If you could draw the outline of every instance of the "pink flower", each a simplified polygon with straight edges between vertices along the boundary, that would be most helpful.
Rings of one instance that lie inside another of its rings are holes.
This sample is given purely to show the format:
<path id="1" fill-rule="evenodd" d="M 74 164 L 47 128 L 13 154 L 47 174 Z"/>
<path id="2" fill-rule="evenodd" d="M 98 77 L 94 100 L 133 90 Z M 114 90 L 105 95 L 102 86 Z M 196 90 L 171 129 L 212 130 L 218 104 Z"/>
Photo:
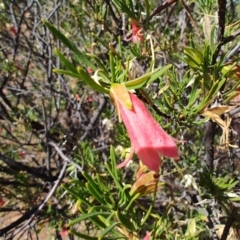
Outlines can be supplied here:
<path id="1" fill-rule="evenodd" d="M 151 114 L 142 102 L 137 96 L 132 93 L 129 93 L 132 103 L 132 109 L 129 109 L 120 102 L 118 101 L 120 115 L 126 127 L 129 136 L 131 141 L 131 148 L 132 150 L 130 156 L 122 163 L 118 167 L 122 167 L 126 165 L 132 156 L 134 150 L 138 156 L 144 165 L 145 165 L 151 170 L 158 172 L 161 164 L 161 155 L 173 158 L 178 158 L 178 150 L 176 144 L 171 136 L 169 136 L 152 116 Z"/>
<path id="2" fill-rule="evenodd" d="M 126 40 L 128 41 L 132 40 L 133 43 L 143 42 L 144 40 L 144 35 L 142 34 L 142 30 L 139 26 L 137 22 L 134 20 L 131 21 L 132 27 L 132 36 L 128 39 Z"/>
<path id="3" fill-rule="evenodd" d="M 134 20 L 132 20 L 132 42 L 134 43 L 138 43 L 139 41 L 142 42 L 144 41 L 144 37 L 139 26 L 138 27 L 138 23 Z"/>
<path id="4" fill-rule="evenodd" d="M 150 232 L 148 232 L 147 230 L 146 235 L 143 240 L 150 240 L 151 235 Z"/>

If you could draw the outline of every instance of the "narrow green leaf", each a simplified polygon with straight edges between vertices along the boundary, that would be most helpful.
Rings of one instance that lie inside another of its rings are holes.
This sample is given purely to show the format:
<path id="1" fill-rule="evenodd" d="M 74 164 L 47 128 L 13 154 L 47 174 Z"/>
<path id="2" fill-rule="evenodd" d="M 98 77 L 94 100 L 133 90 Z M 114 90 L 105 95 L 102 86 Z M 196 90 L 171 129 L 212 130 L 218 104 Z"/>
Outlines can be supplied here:
<path id="1" fill-rule="evenodd" d="M 103 190 L 104 192 L 105 190 L 105 199 L 114 206 L 115 206 L 115 202 L 114 198 L 109 190 L 110 190 L 108 186 L 106 185 L 105 184 L 102 180 L 99 174 L 97 174 L 96 177 L 97 181 L 99 185 Z"/>
<path id="2" fill-rule="evenodd" d="M 102 179 L 100 175 L 98 174 L 96 174 L 96 179 L 98 184 L 100 188 L 102 188 L 104 192 L 110 193 L 109 189 Z"/>
<path id="3" fill-rule="evenodd" d="M 75 219 L 70 221 L 67 225 L 68 226 L 72 226 L 84 220 L 90 219 L 91 218 L 95 216 L 101 215 L 103 216 L 107 216 L 111 214 L 107 212 L 90 212 L 92 213 L 85 214 Z"/>
<path id="4" fill-rule="evenodd" d="M 77 232 L 74 230 L 70 230 L 69 233 L 78 237 L 81 239 L 92 240 L 98 240 L 98 237 L 93 237 L 88 235 L 82 234 L 84 233 Z M 104 237 L 100 240 L 119 240 L 123 239 L 122 240 L 126 239 L 126 238 L 118 236 L 113 236 L 111 237 Z"/>
<path id="5" fill-rule="evenodd" d="M 154 81 L 164 74 L 164 73 L 172 67 L 172 64 L 169 64 L 159 69 L 156 69 L 159 71 L 154 71 L 147 83 L 149 84 L 150 83 Z"/>
<path id="6" fill-rule="evenodd" d="M 189 47 L 185 47 L 184 50 L 185 55 L 186 55 L 194 61 L 197 65 L 201 65 L 203 61 L 203 56 L 202 52 L 196 49 L 191 48 Z"/>
<path id="7" fill-rule="evenodd" d="M 146 19 L 146 23 L 148 23 L 150 14 L 150 7 L 149 0 L 145 0 L 144 3 L 145 1 L 145 5 Z"/>
<path id="8" fill-rule="evenodd" d="M 128 211 L 136 199 L 138 199 L 141 195 L 141 193 L 136 193 L 136 194 L 130 197 L 130 201 L 125 210 Z"/>
<path id="9" fill-rule="evenodd" d="M 105 163 L 105 165 L 109 173 L 113 179 L 116 187 L 117 187 L 118 191 L 120 195 L 119 197 L 119 201 L 118 203 L 120 206 L 124 205 L 127 201 L 127 200 L 130 196 L 128 192 L 124 191 L 124 189 L 122 185 L 122 184 L 117 176 L 116 176 L 111 168 L 108 164 L 109 163 Z"/>
<path id="10" fill-rule="evenodd" d="M 56 47 L 54 50 L 54 51 L 56 54 L 67 68 L 71 71 L 76 74 L 78 73 L 76 69 L 72 63 L 67 59 L 65 57 Z"/>
<path id="11" fill-rule="evenodd" d="M 144 226 L 146 221 L 148 220 L 153 208 L 153 204 L 151 204 L 147 212 L 141 222 L 141 226 Z"/>
<path id="12" fill-rule="evenodd" d="M 131 199 L 131 197 L 129 193 L 129 188 L 130 190 L 131 186 L 130 184 L 125 184 L 123 188 L 121 192 L 120 190 L 120 196 L 118 204 L 119 207 L 125 207 L 126 205 L 127 204 L 128 204 Z"/>
<path id="13" fill-rule="evenodd" d="M 105 72 L 108 72 L 106 63 L 105 66 L 100 58 L 99 60 L 99 57 L 93 54 L 88 54 L 88 56 L 93 57 L 91 58 L 95 58 L 94 59 L 99 67 L 99 68 Z"/>
<path id="14" fill-rule="evenodd" d="M 110 150 L 110 154 L 111 164 L 112 172 L 115 174 L 113 175 L 117 178 L 116 179 L 120 180 L 119 179 L 116 163 L 116 159 L 113 146 L 111 145 Z"/>
<path id="15" fill-rule="evenodd" d="M 74 73 L 70 71 L 61 69 L 53 69 L 53 72 L 69 76 L 74 78 L 81 79 L 82 80 L 81 76 L 77 73 Z"/>
<path id="16" fill-rule="evenodd" d="M 54 69 L 53 72 L 54 72 L 65 75 L 71 76 L 71 77 L 79 79 L 83 81 L 90 86 L 95 90 L 96 90 L 103 93 L 109 93 L 109 91 L 104 88 L 96 83 L 90 76 L 88 76 L 90 75 L 83 70 L 79 70 L 81 69 L 77 68 L 78 72 L 78 74 L 76 74 L 72 72 L 66 70 L 58 69 Z"/>
<path id="17" fill-rule="evenodd" d="M 91 186 L 92 186 L 99 196 L 103 195 L 103 193 L 101 189 L 100 190 L 98 183 L 97 185 L 93 178 L 86 173 L 87 172 L 82 172 L 82 174 L 86 179 Z"/>
<path id="18" fill-rule="evenodd" d="M 202 102 L 203 103 L 200 103 L 198 107 L 198 108 L 200 112 L 201 110 L 206 108 L 217 95 L 217 93 L 223 85 L 225 83 L 226 79 L 224 77 L 223 79 L 214 83 L 209 92 L 207 96 Z"/>
<path id="19" fill-rule="evenodd" d="M 166 72 L 166 71 L 172 67 L 172 65 L 170 64 L 162 68 L 159 68 L 155 70 L 152 72 L 146 74 L 136 79 L 122 83 L 130 90 L 133 89 L 137 89 L 142 87 L 144 84 L 153 82 Z"/>
<path id="20" fill-rule="evenodd" d="M 112 82 L 115 82 L 116 76 L 115 70 L 115 66 L 113 53 L 110 49 L 109 55 L 110 63 L 111 74 L 112 78 Z"/>
<path id="21" fill-rule="evenodd" d="M 109 92 L 110 91 L 104 88 L 100 85 L 95 82 L 90 76 L 87 72 L 84 71 L 81 67 L 77 67 L 78 74 L 80 75 L 82 80 L 84 81 L 91 87 L 95 90 L 103 93 L 107 93 L 108 94 Z"/>
<path id="22" fill-rule="evenodd" d="M 230 201 L 237 202 L 239 202 L 240 201 L 240 197 L 229 197 Z"/>
<path id="23" fill-rule="evenodd" d="M 163 96 L 164 100 L 164 104 L 165 103 L 167 108 L 169 109 L 173 109 L 173 107 L 170 103 L 167 95 L 165 93 Z"/>
<path id="24" fill-rule="evenodd" d="M 122 190 L 123 188 L 120 181 L 117 176 L 116 177 L 110 166 L 106 163 L 105 165 L 109 173 L 113 179 L 116 186 L 119 190 Z"/>
<path id="25" fill-rule="evenodd" d="M 192 106 L 195 102 L 199 96 L 201 92 L 201 89 L 198 88 L 198 84 L 199 85 L 196 81 L 193 85 L 193 86 L 189 100 L 189 102 L 186 108 L 191 108 Z"/>
<path id="26" fill-rule="evenodd" d="M 127 14 L 128 17 L 133 19 L 137 19 L 136 14 L 135 14 L 132 1 L 129 2 L 129 7 L 127 4 L 126 0 L 112 0 L 112 1 L 117 8 L 123 12 Z"/>
<path id="27" fill-rule="evenodd" d="M 105 235 L 106 235 L 111 232 L 112 229 L 116 226 L 120 224 L 119 222 L 116 222 L 106 228 L 99 234 L 98 239 L 99 240 L 103 240 Z"/>
<path id="28" fill-rule="evenodd" d="M 71 189 L 66 187 L 67 186 L 63 186 L 63 188 L 67 190 L 68 192 L 69 193 L 73 196 L 77 198 L 78 199 L 79 199 L 85 204 L 90 207 L 92 207 L 92 204 L 84 198 L 84 196 L 80 194 L 79 193 L 74 191 L 74 190 Z"/>
<path id="29" fill-rule="evenodd" d="M 191 55 L 185 54 L 184 59 L 185 62 L 191 67 L 195 69 L 199 69 L 200 66 L 194 59 Z"/>
<path id="30" fill-rule="evenodd" d="M 92 185 L 90 185 L 89 181 L 87 184 L 86 182 L 86 187 L 91 194 L 97 201 L 105 206 L 106 204 L 107 206 L 107 203 L 104 198 L 103 194 L 101 195 L 98 194 L 98 193 Z"/>
<path id="31" fill-rule="evenodd" d="M 90 240 L 98 240 L 98 238 L 97 237 L 93 237 L 88 235 L 82 234 L 84 233 L 77 232 L 74 230 L 70 230 L 69 233 L 78 237 L 81 239 Z"/>
<path id="32" fill-rule="evenodd" d="M 96 68 L 92 62 L 87 58 L 87 56 L 78 50 L 77 46 L 66 37 L 62 33 L 46 20 L 44 19 L 42 19 L 43 24 L 49 29 L 54 36 L 61 40 L 63 44 L 69 48 L 74 54 L 76 54 L 78 60 L 83 63 L 90 67 L 94 70 L 96 70 Z"/>
<path id="33" fill-rule="evenodd" d="M 129 216 L 122 213 L 121 210 L 117 210 L 116 213 L 115 211 L 116 217 L 120 223 L 128 229 L 128 230 L 133 231 L 135 230 L 135 228 Z"/>

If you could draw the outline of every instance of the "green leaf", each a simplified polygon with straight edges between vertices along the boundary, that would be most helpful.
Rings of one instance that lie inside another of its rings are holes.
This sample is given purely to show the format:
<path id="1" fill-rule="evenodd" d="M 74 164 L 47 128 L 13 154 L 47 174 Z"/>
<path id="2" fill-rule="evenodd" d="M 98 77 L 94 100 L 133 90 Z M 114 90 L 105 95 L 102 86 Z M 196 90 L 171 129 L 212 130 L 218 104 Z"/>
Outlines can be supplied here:
<path id="1" fill-rule="evenodd" d="M 93 237 L 79 232 L 77 232 L 74 230 L 70 230 L 69 233 L 78 237 L 81 239 L 92 240 L 98 240 L 98 238 L 97 237 Z"/>
<path id="2" fill-rule="evenodd" d="M 148 0 L 143 1 L 145 2 L 145 6 L 146 18 L 146 23 L 148 23 L 150 15 L 150 11 L 151 13 L 150 8 L 150 1 Z"/>
<path id="3" fill-rule="evenodd" d="M 97 201 L 105 206 L 107 204 L 103 196 L 103 193 L 102 195 L 98 194 L 98 193 L 94 187 L 88 182 L 87 184 L 86 182 L 86 187 L 91 194 Z"/>
<path id="4" fill-rule="evenodd" d="M 115 206 L 116 203 L 115 202 L 114 198 L 109 190 L 110 190 L 108 186 L 106 185 L 105 184 L 102 180 L 99 174 L 96 175 L 97 181 L 99 185 L 103 190 L 104 191 L 106 192 L 104 193 L 106 201 L 113 206 Z"/>
<path id="5" fill-rule="evenodd" d="M 76 54 L 78 60 L 83 63 L 90 67 L 94 70 L 96 70 L 96 68 L 93 63 L 89 60 L 87 56 L 78 50 L 77 46 L 66 37 L 62 33 L 46 20 L 44 19 L 42 19 L 43 24 L 49 29 L 54 36 L 61 40 L 63 44 L 69 48 L 74 54 Z"/>
<path id="6" fill-rule="evenodd" d="M 87 235 L 77 232 L 74 230 L 70 230 L 69 233 L 78 237 L 81 239 L 92 240 L 98 240 L 98 237 L 94 237 Z M 104 237 L 100 240 L 115 240 L 119 239 L 118 240 L 122 239 L 122 240 L 126 239 L 124 237 L 114 236 L 112 237 Z"/>
<path id="7" fill-rule="evenodd" d="M 94 59 L 98 65 L 100 69 L 107 73 L 108 72 L 107 67 L 107 65 L 103 63 L 101 59 L 99 59 L 99 57 L 93 54 L 88 54 L 88 56 L 93 57 L 91 58 L 95 58 Z"/>
<path id="8" fill-rule="evenodd" d="M 133 19 L 137 19 L 137 17 L 134 11 L 133 3 L 132 1 L 120 0 L 112 0 L 112 1 L 117 8 L 123 12 L 127 14 L 127 16 Z"/>
<path id="9" fill-rule="evenodd" d="M 82 80 L 81 76 L 77 73 L 74 73 L 70 71 L 61 69 L 53 69 L 53 72 L 69 76 L 74 78 L 81 79 Z"/>
<path id="10" fill-rule="evenodd" d="M 191 48 L 189 47 L 185 47 L 184 50 L 185 55 L 191 59 L 193 62 L 194 60 L 194 63 L 198 65 L 198 66 L 202 64 L 203 60 L 203 56 L 202 52 L 196 49 Z"/>
<path id="11" fill-rule="evenodd" d="M 116 226 L 120 224 L 119 222 L 116 222 L 106 228 L 99 234 L 98 239 L 99 240 L 103 240 L 105 235 L 106 235 L 111 232 L 112 229 Z"/>
<path id="12" fill-rule="evenodd" d="M 82 174 L 88 182 L 94 189 L 97 193 L 97 194 L 101 196 L 103 193 L 101 189 L 100 190 L 98 183 L 97 185 L 93 178 L 86 173 L 87 172 L 82 172 Z"/>
<path id="13" fill-rule="evenodd" d="M 135 231 L 135 229 L 134 225 L 131 221 L 131 218 L 127 215 L 122 213 L 121 210 L 118 210 L 115 212 L 116 216 L 116 217 L 120 223 L 124 226 L 129 230 L 131 231 Z"/>
<path id="14" fill-rule="evenodd" d="M 173 107 L 171 103 L 170 104 L 169 99 L 167 95 L 165 93 L 163 96 L 164 102 L 166 106 L 169 110 L 173 109 Z"/>
<path id="15" fill-rule="evenodd" d="M 87 201 L 85 197 L 79 193 L 65 186 L 62 187 L 67 190 L 69 194 L 70 194 L 78 199 L 79 199 L 85 204 L 89 207 L 92 207 L 92 203 L 91 203 L 88 201 Z"/>
<path id="16" fill-rule="evenodd" d="M 118 175 L 117 167 L 116 163 L 116 159 L 113 146 L 111 144 L 110 151 L 111 167 L 112 171 L 114 175 L 117 180 L 121 180 L 120 179 Z"/>
<path id="17" fill-rule="evenodd" d="M 206 108 L 214 99 L 217 95 L 217 93 L 223 85 L 225 83 L 226 79 L 224 77 L 223 79 L 214 83 L 211 88 L 207 95 L 199 105 L 198 108 L 199 112 L 200 111 Z"/>
<path id="18" fill-rule="evenodd" d="M 84 172 L 81 174 L 86 178 L 88 182 L 91 186 L 94 189 L 89 189 L 89 186 L 87 190 L 94 191 L 94 195 L 93 196 L 100 202 L 106 206 L 111 207 L 113 204 L 115 207 L 115 203 L 114 199 L 111 194 L 108 187 L 104 185 L 104 184 L 99 175 L 97 173 L 97 182 L 95 182 L 93 178 L 86 173 Z M 101 188 L 102 186 L 102 190 Z"/>
<path id="19" fill-rule="evenodd" d="M 67 75 L 72 77 L 75 78 L 79 79 L 83 81 L 90 86 L 95 90 L 104 93 L 108 93 L 110 92 L 98 84 L 90 77 L 88 73 L 87 73 L 83 70 L 79 68 L 77 68 L 78 72 L 78 74 L 76 74 L 72 72 L 65 70 L 59 69 L 55 69 L 52 71 L 61 74 Z"/>
<path id="20" fill-rule="evenodd" d="M 78 73 L 76 69 L 72 63 L 67 59 L 65 57 L 56 47 L 54 50 L 55 53 L 60 59 L 67 68 L 71 71 L 76 74 Z"/>
<path id="21" fill-rule="evenodd" d="M 198 84 L 196 81 L 193 86 L 189 100 L 189 102 L 186 108 L 191 108 L 196 101 L 200 94 L 202 90 L 198 88 Z"/>
<path id="22" fill-rule="evenodd" d="M 144 84 L 148 83 L 148 84 L 156 80 L 157 79 L 162 75 L 169 69 L 173 66 L 170 64 L 162 68 L 159 68 L 155 70 L 152 72 L 146 74 L 136 79 L 128 81 L 123 83 L 129 90 L 133 89 L 137 89 L 142 87 Z"/>
<path id="23" fill-rule="evenodd" d="M 114 83 L 116 78 L 115 65 L 116 63 L 114 61 L 114 55 L 112 51 L 110 50 L 109 54 L 110 66 L 111 71 L 112 81 Z"/>
<path id="24" fill-rule="evenodd" d="M 67 225 L 68 226 L 72 226 L 84 220 L 88 220 L 95 216 L 101 215 L 103 216 L 107 216 L 111 214 L 108 212 L 90 212 L 92 213 L 85 214 L 75 219 L 70 221 Z"/>
<path id="25" fill-rule="evenodd" d="M 89 74 L 82 69 L 81 67 L 77 67 L 78 74 L 79 74 L 84 82 L 85 82 L 91 87 L 95 90 L 103 93 L 107 93 L 108 94 L 109 92 L 110 91 L 104 88 L 100 85 L 95 82 L 93 78 L 91 78 Z"/>
<path id="26" fill-rule="evenodd" d="M 229 197 L 230 201 L 235 202 L 239 202 L 240 201 L 240 197 Z"/>
<path id="27" fill-rule="evenodd" d="M 119 178 L 117 174 L 115 173 L 116 169 L 115 170 L 111 169 L 111 168 L 107 162 L 106 161 L 105 165 L 109 173 L 113 179 L 114 181 L 114 183 L 120 193 L 119 203 L 118 201 L 119 206 L 120 206 L 126 203 L 130 197 L 129 193 L 125 191 Z"/>
<path id="28" fill-rule="evenodd" d="M 147 83 L 148 84 L 152 83 L 154 81 L 164 74 L 164 73 L 172 67 L 172 64 L 169 64 L 165 66 L 160 68 L 161 69 L 158 69 L 151 73 L 153 74 L 151 76 Z"/>

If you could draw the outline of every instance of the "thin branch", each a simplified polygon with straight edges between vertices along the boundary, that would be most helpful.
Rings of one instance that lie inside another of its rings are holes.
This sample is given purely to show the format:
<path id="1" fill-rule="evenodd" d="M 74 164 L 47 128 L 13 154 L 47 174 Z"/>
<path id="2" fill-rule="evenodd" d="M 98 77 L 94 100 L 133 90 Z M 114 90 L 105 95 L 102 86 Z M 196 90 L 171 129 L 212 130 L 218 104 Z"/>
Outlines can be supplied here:
<path id="1" fill-rule="evenodd" d="M 94 113 L 91 119 L 90 118 L 90 123 L 89 123 L 85 132 L 80 139 L 82 141 L 86 138 L 89 133 L 89 132 L 93 127 L 100 116 L 105 107 L 107 102 L 105 97 L 103 97 L 100 99 L 100 103 L 97 110 Z"/>
<path id="2" fill-rule="evenodd" d="M 49 142 L 48 145 L 55 147 L 54 148 L 63 160 L 67 163 L 69 163 L 76 167 L 81 173 L 83 171 L 81 167 L 77 164 L 75 163 L 67 157 L 57 145 L 53 142 Z"/>
<path id="3" fill-rule="evenodd" d="M 167 0 L 162 4 L 158 6 L 158 7 L 154 9 L 150 15 L 149 19 L 153 18 L 154 16 L 160 13 L 160 12 L 168 7 L 174 3 L 178 1 L 176 0 Z"/>
<path id="4" fill-rule="evenodd" d="M 7 164 L 9 168 L 13 169 L 13 171 L 25 171 L 29 174 L 31 174 L 45 181 L 53 182 L 56 178 L 55 177 L 51 177 L 41 172 L 42 169 L 40 168 L 30 167 L 20 162 L 16 162 L 16 161 L 0 153 L 0 160 L 1 160 L 6 164 Z"/>
<path id="5" fill-rule="evenodd" d="M 226 5 L 226 0 L 218 0 L 218 34 L 217 38 L 218 46 L 214 54 L 213 53 L 212 64 L 214 65 L 216 63 L 217 59 L 218 56 L 222 46 L 227 43 L 224 38 L 225 27 L 225 23 Z"/>
<path id="6" fill-rule="evenodd" d="M 215 135 L 216 123 L 210 120 L 209 121 L 205 123 L 205 136 L 204 140 L 205 152 L 204 160 L 206 161 L 206 164 L 209 169 L 209 170 L 213 170 L 214 151 L 214 139 Z"/>
<path id="7" fill-rule="evenodd" d="M 23 215 L 23 216 L 13 223 L 3 229 L 0 230 L 0 236 L 2 236 L 8 232 L 10 230 L 14 228 L 20 224 L 27 219 L 29 220 L 23 224 L 20 228 L 14 231 L 10 238 L 8 238 L 9 240 L 11 239 L 24 229 L 27 226 L 31 223 L 38 213 L 40 211 L 41 211 L 46 204 L 53 195 L 55 192 L 61 181 L 63 177 L 67 166 L 67 162 L 65 162 L 60 173 L 59 174 L 58 179 L 56 180 L 54 185 L 47 195 L 42 203 L 35 207 L 31 210 Z"/>
<path id="8" fill-rule="evenodd" d="M 227 221 L 224 228 L 222 235 L 220 240 L 224 240 L 228 239 L 228 235 L 231 227 L 234 221 L 237 214 L 237 208 L 235 207 L 234 206 L 229 216 L 228 217 Z"/>

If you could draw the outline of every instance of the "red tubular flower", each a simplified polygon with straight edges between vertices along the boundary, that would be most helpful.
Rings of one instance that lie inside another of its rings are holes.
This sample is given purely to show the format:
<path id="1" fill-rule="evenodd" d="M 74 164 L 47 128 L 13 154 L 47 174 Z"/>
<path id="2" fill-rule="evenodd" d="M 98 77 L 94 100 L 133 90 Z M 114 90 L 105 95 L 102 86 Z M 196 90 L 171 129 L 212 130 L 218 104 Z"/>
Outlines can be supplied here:
<path id="1" fill-rule="evenodd" d="M 143 42 L 144 41 L 144 37 L 139 26 L 138 27 L 138 23 L 134 20 L 133 19 L 131 23 L 132 25 L 132 35 L 131 39 L 133 43 Z"/>
<path id="2" fill-rule="evenodd" d="M 132 107 L 133 108 L 129 109 L 120 102 L 118 100 L 119 112 L 121 117 L 126 127 L 129 136 L 131 141 L 132 154 L 135 151 L 138 156 L 144 165 L 145 165 L 151 170 L 158 172 L 161 164 L 161 155 L 173 158 L 178 158 L 178 150 L 176 144 L 171 136 L 170 136 L 164 131 L 145 106 L 142 102 L 135 94 L 129 93 L 132 103 Z M 132 156 L 129 156 L 125 161 L 118 166 L 119 167 L 125 166 Z"/>

